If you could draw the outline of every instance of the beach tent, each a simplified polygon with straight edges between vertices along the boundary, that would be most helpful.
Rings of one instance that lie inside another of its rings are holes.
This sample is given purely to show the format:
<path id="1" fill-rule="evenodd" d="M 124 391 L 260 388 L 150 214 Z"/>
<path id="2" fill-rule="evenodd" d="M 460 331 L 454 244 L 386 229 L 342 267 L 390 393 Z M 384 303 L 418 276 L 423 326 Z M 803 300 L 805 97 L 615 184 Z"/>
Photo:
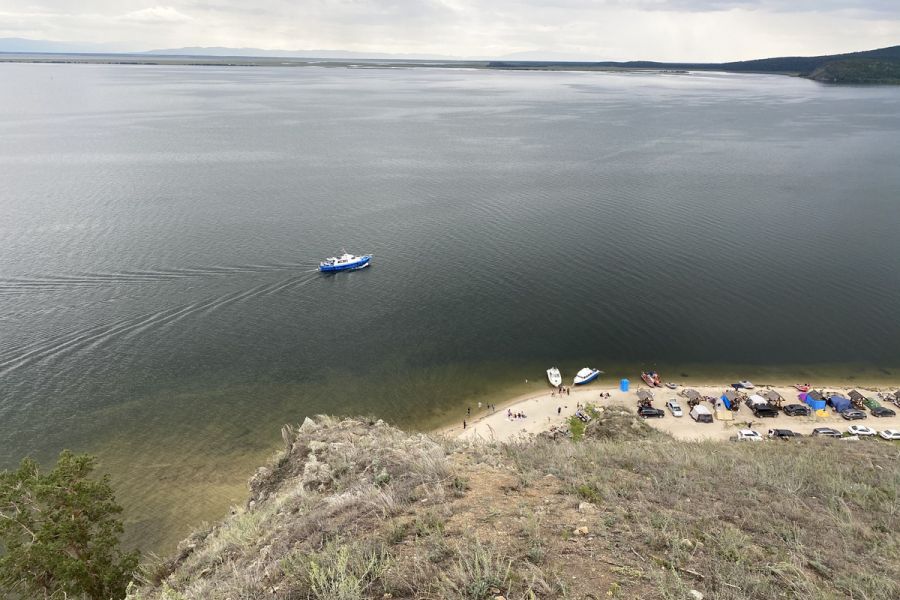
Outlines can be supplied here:
<path id="1" fill-rule="evenodd" d="M 775 404 L 780 403 L 778 402 L 783 402 L 783 398 L 777 391 L 773 390 L 767 390 L 763 395 L 770 403 Z"/>
<path id="2" fill-rule="evenodd" d="M 652 401 L 653 399 L 653 395 L 650 391 L 644 390 L 639 390 L 635 393 L 637 393 L 638 400 L 643 401 L 647 400 Z"/>
<path id="3" fill-rule="evenodd" d="M 816 390 L 800 395 L 802 401 L 816 411 L 821 411 L 826 409 L 826 401 L 820 392 Z"/>
<path id="4" fill-rule="evenodd" d="M 715 416 L 717 420 L 724 421 L 734 421 L 734 413 L 730 410 L 720 398 L 715 405 Z"/>
<path id="5" fill-rule="evenodd" d="M 712 415 L 707 407 L 701 404 L 698 404 L 691 409 L 690 415 L 695 421 L 699 422 L 712 423 Z"/>
<path id="6" fill-rule="evenodd" d="M 849 397 L 852 401 L 861 403 L 865 401 L 865 397 L 861 393 L 854 389 L 849 392 Z"/>
<path id="7" fill-rule="evenodd" d="M 764 405 L 768 404 L 767 400 L 761 396 L 757 394 L 752 394 L 754 395 L 749 396 L 748 400 L 749 406 L 753 407 L 759 405 Z"/>
<path id="8" fill-rule="evenodd" d="M 733 390 L 726 390 L 720 398 L 720 401 L 724 404 L 726 408 L 730 409 L 738 402 L 738 398 L 737 393 Z"/>
<path id="9" fill-rule="evenodd" d="M 838 395 L 832 395 L 829 400 L 830 405 L 838 412 L 842 412 L 847 409 L 851 408 L 852 404 L 848 398 Z"/>

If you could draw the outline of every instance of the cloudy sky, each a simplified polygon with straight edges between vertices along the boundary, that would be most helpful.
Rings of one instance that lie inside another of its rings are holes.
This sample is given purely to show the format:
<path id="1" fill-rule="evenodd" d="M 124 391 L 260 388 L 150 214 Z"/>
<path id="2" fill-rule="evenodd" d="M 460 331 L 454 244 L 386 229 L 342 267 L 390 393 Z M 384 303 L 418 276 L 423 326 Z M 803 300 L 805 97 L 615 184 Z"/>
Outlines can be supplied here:
<path id="1" fill-rule="evenodd" d="M 470 57 L 496 57 L 525 52 L 549 58 L 588 59 L 730 60 L 779 55 L 814 55 L 866 49 L 900 44 L 900 0 L 345 0 L 41 0 L 0 0 L 0 37 L 106 43 L 119 50 L 141 50 L 195 46 L 252 47 L 270 49 L 330 49 L 369 52 Z"/>

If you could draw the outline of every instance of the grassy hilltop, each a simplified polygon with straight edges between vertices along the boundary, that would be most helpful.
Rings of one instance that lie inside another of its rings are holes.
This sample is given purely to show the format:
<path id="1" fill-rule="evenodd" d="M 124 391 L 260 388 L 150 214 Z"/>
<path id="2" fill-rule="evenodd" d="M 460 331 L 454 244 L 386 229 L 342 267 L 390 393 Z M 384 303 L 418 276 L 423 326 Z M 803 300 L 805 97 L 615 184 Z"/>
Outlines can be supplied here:
<path id="1" fill-rule="evenodd" d="M 180 545 L 177 556 L 148 568 L 146 584 L 129 592 L 132 600 L 256 598 L 350 600 L 364 598 L 482 599 L 557 598 L 713 598 L 717 599 L 828 598 L 888 599 L 900 597 L 900 446 L 875 440 L 854 442 L 806 440 L 749 444 L 678 442 L 652 430 L 621 409 L 608 408 L 584 430 L 581 441 L 544 437 L 518 443 L 469 445 L 403 432 L 378 421 L 321 417 L 284 430 L 285 451 L 251 478 L 248 504 L 220 524 L 201 529 Z"/>
<path id="2" fill-rule="evenodd" d="M 867 60 L 849 60 L 832 62 L 819 67 L 809 74 L 810 79 L 827 83 L 865 84 L 873 83 L 886 84 L 900 84 L 900 61 L 892 61 L 869 59 Z"/>

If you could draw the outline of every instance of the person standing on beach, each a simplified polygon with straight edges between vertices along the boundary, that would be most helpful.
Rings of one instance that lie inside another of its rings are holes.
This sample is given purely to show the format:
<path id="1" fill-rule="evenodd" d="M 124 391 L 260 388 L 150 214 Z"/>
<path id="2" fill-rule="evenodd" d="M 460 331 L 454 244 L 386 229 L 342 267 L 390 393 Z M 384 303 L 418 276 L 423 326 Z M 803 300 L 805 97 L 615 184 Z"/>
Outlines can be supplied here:
<path id="1" fill-rule="evenodd" d="M 559 406 L 558 407 L 557 412 L 558 416 L 561 415 L 561 408 L 563 407 Z"/>
<path id="2" fill-rule="evenodd" d="M 470 416 L 471 412 L 471 408 L 469 407 L 467 407 L 467 416 Z"/>
<path id="3" fill-rule="evenodd" d="M 465 430 L 467 428 L 467 424 L 465 418 L 463 421 L 463 429 Z"/>

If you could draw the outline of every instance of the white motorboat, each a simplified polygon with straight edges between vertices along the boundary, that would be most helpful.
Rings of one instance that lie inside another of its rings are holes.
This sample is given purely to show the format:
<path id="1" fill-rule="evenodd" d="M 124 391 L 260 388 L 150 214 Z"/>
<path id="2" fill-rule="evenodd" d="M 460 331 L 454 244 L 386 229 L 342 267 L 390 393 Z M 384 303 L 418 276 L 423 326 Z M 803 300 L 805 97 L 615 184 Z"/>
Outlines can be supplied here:
<path id="1" fill-rule="evenodd" d="M 738 382 L 741 387 L 745 389 L 754 389 L 755 387 L 753 383 L 749 381 L 745 380 L 743 380 Z"/>
<path id="2" fill-rule="evenodd" d="M 585 367 L 578 372 L 574 378 L 574 385 L 583 385 L 588 383 L 596 379 L 602 372 L 598 370 Z"/>
<path id="3" fill-rule="evenodd" d="M 559 369 L 554 366 L 546 371 L 550 384 L 555 387 L 559 387 L 562 383 L 562 378 Z"/>

